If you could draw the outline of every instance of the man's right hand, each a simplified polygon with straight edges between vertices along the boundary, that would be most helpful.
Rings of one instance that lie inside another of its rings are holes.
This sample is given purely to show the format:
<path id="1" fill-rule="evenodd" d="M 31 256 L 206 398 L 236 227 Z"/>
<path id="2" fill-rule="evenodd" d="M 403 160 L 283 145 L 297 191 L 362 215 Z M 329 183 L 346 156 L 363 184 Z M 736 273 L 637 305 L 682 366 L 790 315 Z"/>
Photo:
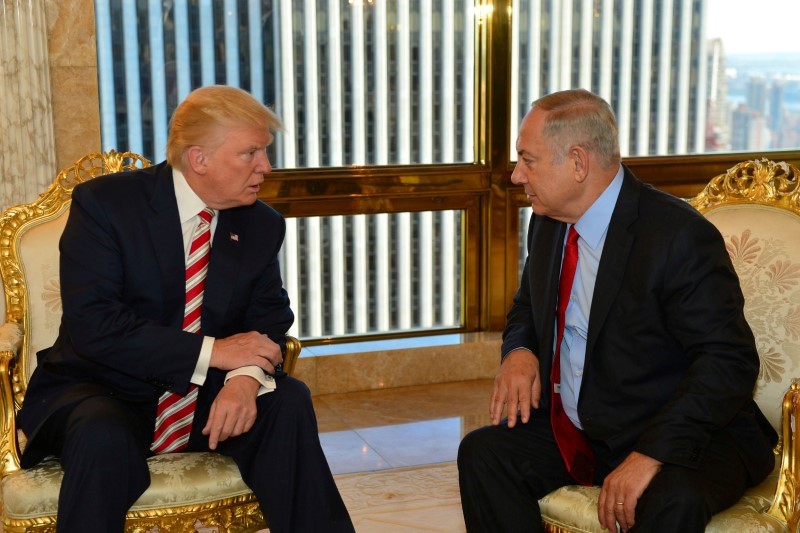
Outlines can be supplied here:
<path id="1" fill-rule="evenodd" d="M 527 423 L 530 417 L 530 407 L 538 408 L 541 395 L 541 383 L 538 358 L 531 352 L 523 349 L 512 350 L 507 354 L 496 375 L 490 405 L 490 413 L 492 425 L 499 425 L 505 407 L 508 411 L 508 427 L 513 428 L 516 424 L 518 411 L 522 423 Z"/>
<path id="2" fill-rule="evenodd" d="M 226 338 L 214 340 L 209 366 L 226 371 L 247 366 L 258 366 L 269 374 L 274 374 L 276 365 L 283 361 L 280 346 L 274 342 L 266 335 L 251 330 L 250 332 L 236 334 Z"/>

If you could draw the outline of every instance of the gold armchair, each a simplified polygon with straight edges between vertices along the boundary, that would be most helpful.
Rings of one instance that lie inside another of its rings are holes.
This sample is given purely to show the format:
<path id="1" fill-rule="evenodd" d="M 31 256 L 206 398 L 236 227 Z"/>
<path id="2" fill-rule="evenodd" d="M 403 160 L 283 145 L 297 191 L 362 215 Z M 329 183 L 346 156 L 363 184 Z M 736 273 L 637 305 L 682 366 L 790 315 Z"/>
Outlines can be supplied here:
<path id="1" fill-rule="evenodd" d="M 713 178 L 701 193 L 688 201 L 720 229 L 740 280 L 745 297 L 745 314 L 755 336 L 761 362 L 754 398 L 781 438 L 776 450 L 776 467 L 766 480 L 751 489 L 732 507 L 714 516 L 706 528 L 706 532 L 756 531 L 771 532 L 796 531 L 800 520 L 799 466 L 800 446 L 795 425 L 800 415 L 800 381 L 794 378 L 800 368 L 800 170 L 791 165 L 763 160 L 741 162 L 726 173 Z M 556 490 L 539 501 L 545 528 L 550 533 L 602 533 L 595 511 L 600 487 L 569 486 Z"/>
<path id="2" fill-rule="evenodd" d="M 61 311 L 58 265 L 58 242 L 66 222 L 73 186 L 103 174 L 150 165 L 149 161 L 135 154 L 111 151 L 103 154 L 89 154 L 58 175 L 54 183 L 34 202 L 10 208 L 0 216 L 0 273 L 5 291 L 7 321 L 0 328 L 0 494 L 2 500 L 2 530 L 6 532 L 54 532 L 62 472 L 58 461 L 49 460 L 32 469 L 20 470 L 19 459 L 25 437 L 16 429 L 15 416 L 23 403 L 27 384 L 36 364 L 36 352 L 51 345 L 57 335 Z M 235 464 L 230 458 L 212 453 L 174 453 L 150 458 L 151 485 L 127 513 L 126 531 L 139 533 L 156 529 L 162 533 L 195 531 L 220 533 L 258 530 L 267 526 L 254 495 L 242 480 Z M 291 374 L 302 347 L 298 340 L 288 337 L 284 370 Z"/>

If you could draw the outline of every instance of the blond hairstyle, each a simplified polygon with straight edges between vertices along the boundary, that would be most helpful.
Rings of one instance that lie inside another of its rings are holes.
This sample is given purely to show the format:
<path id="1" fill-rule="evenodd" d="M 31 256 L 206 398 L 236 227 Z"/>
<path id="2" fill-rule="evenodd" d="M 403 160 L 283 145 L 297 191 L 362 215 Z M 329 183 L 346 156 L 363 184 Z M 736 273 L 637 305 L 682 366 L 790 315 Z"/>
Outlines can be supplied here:
<path id="1" fill-rule="evenodd" d="M 199 88 L 191 92 L 187 97 L 176 109 L 171 119 L 166 151 L 167 162 L 175 168 L 182 169 L 183 155 L 190 146 L 213 146 L 222 141 L 219 127 L 248 127 L 263 128 L 272 132 L 281 130 L 282 123 L 276 114 L 245 91 L 235 87 L 215 85 Z"/>
<path id="2" fill-rule="evenodd" d="M 598 156 L 601 164 L 605 167 L 615 166 L 619 163 L 620 155 L 618 136 L 618 129 L 614 113 L 609 104 L 600 97 L 584 89 L 573 89 L 553 93 L 542 97 L 533 102 L 532 108 L 539 108 L 548 112 L 544 119 L 543 133 L 548 140 L 554 163 L 562 163 L 570 147 L 577 145 Z"/>

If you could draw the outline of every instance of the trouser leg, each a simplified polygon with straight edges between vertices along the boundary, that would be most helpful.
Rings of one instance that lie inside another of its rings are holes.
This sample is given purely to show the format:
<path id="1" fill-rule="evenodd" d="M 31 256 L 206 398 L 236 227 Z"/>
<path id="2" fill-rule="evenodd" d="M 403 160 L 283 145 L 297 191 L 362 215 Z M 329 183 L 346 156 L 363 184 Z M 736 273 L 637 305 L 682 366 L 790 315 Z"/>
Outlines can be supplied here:
<path id="1" fill-rule="evenodd" d="M 316 420 L 309 391 L 305 384 L 291 377 L 278 380 L 276 390 L 261 396 L 257 399 L 258 415 L 255 424 L 247 433 L 220 443 L 219 452 L 231 456 L 238 465 L 244 480 L 256 495 L 273 533 L 354 532 L 353 525 L 337 488 L 320 444 Z"/>
<path id="2" fill-rule="evenodd" d="M 459 480 L 463 510 L 467 530 L 471 533 L 496 532 L 501 533 L 534 532 L 542 530 L 538 499 L 559 487 L 576 483 L 567 471 L 553 436 L 548 418 L 533 416 L 527 424 L 518 424 L 512 429 L 508 429 L 505 421 L 498 426 L 488 426 L 472 432 L 464 438 L 459 448 L 458 458 Z"/>
<path id="3" fill-rule="evenodd" d="M 638 502 L 635 513 L 635 523 L 631 531 L 645 533 L 702 532 L 714 514 L 737 502 L 749 485 L 747 471 L 733 442 L 719 433 L 711 441 L 698 464 L 698 468 L 694 469 L 673 465 L 665 465 L 655 477 Z"/>
<path id="4" fill-rule="evenodd" d="M 59 496 L 57 531 L 61 533 L 100 531 L 112 533 L 123 532 L 126 512 L 150 484 L 147 462 L 146 428 L 128 407 L 108 396 L 95 396 L 53 414 L 37 436 L 37 445 L 46 447 L 60 459 L 64 473 Z"/>

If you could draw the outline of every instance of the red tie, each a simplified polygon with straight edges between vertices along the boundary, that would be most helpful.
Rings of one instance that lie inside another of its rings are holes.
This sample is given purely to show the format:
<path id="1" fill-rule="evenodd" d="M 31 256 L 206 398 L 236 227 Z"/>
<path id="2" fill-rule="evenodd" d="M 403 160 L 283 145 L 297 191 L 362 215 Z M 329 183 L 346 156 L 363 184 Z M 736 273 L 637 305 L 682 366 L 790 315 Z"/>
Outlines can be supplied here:
<path id="1" fill-rule="evenodd" d="M 559 285 L 557 315 L 557 338 L 551 372 L 551 422 L 555 439 L 569 472 L 575 480 L 584 485 L 589 486 L 593 485 L 594 465 L 594 457 L 593 452 L 583 432 L 575 427 L 564 411 L 559 389 L 560 383 L 560 350 L 564 334 L 566 309 L 568 305 L 578 260 L 578 251 L 577 242 L 579 236 L 573 225 L 569 229 L 562 265 Z"/>
<path id="2" fill-rule="evenodd" d="M 184 449 L 188 443 L 197 399 L 197 386 L 192 383 L 186 396 L 166 391 L 159 399 L 153 442 L 151 449 L 155 454 L 174 452 Z M 198 214 L 200 220 L 194 232 L 187 260 L 185 273 L 186 285 L 185 310 L 182 330 L 200 334 L 200 324 L 202 301 L 209 258 L 211 230 L 211 222 L 214 212 L 207 208 Z"/>

